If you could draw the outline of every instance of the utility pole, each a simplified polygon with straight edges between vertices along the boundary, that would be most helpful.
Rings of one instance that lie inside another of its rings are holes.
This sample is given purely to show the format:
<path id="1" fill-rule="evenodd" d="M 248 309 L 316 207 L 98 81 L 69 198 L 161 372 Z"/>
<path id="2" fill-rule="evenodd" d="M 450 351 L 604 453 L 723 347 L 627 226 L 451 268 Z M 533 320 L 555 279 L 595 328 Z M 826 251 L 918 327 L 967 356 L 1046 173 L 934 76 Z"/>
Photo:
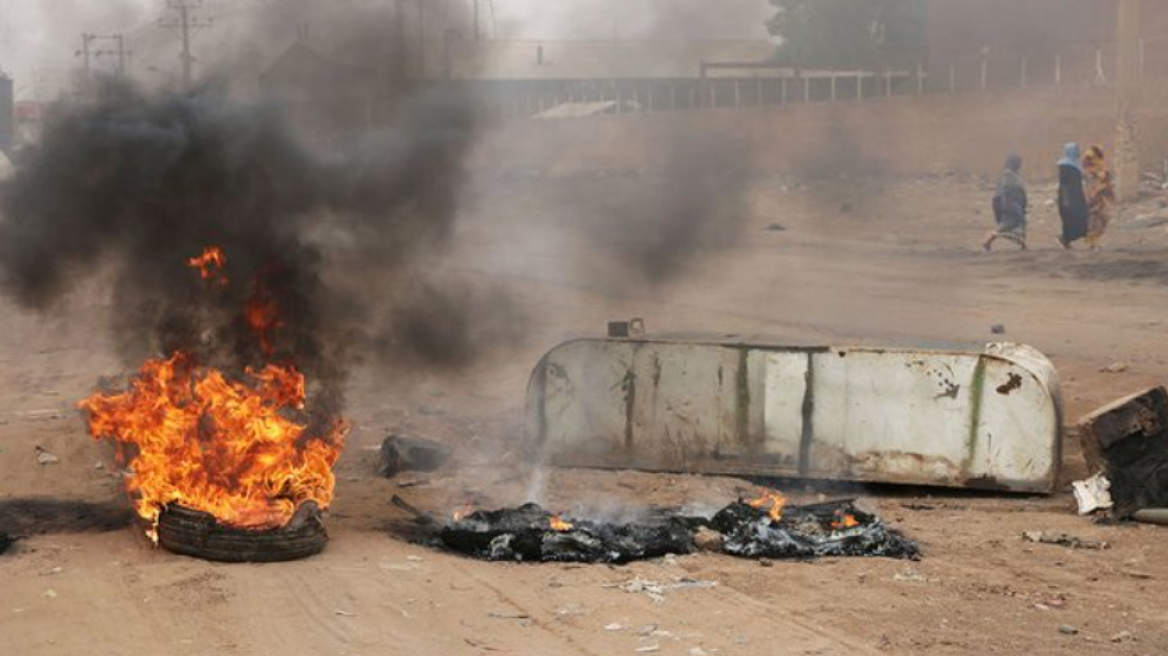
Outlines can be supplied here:
<path id="1" fill-rule="evenodd" d="M 160 20 L 161 26 L 174 29 L 180 33 L 182 44 L 180 57 L 183 67 L 183 80 L 184 86 L 190 86 L 193 80 L 193 75 L 195 59 L 191 49 L 192 36 L 202 29 L 213 27 L 213 20 L 203 18 L 197 15 L 197 11 L 202 8 L 202 0 L 168 0 L 167 7 L 174 12 L 174 18 Z"/>
<path id="2" fill-rule="evenodd" d="M 418 78 L 425 78 L 427 73 L 427 35 L 426 0 L 417 0 L 417 29 L 419 61 L 418 66 Z"/>
<path id="3" fill-rule="evenodd" d="M 481 0 L 472 0 L 473 4 L 473 18 L 474 24 L 473 29 L 474 39 L 476 42 L 481 40 Z"/>
<path id="4" fill-rule="evenodd" d="M 106 55 L 116 55 L 117 59 L 116 71 L 119 76 L 124 76 L 127 72 L 127 63 L 128 59 L 134 52 L 127 50 L 125 37 L 121 34 L 116 34 L 106 37 L 97 37 L 105 40 L 117 42 L 116 50 L 100 50 L 93 54 L 98 57 Z"/>
<path id="5" fill-rule="evenodd" d="M 124 35 L 119 34 L 112 37 L 117 43 L 117 54 L 118 60 L 117 69 L 119 75 L 124 76 L 126 72 L 127 51 L 125 45 L 125 39 Z"/>
<path id="6" fill-rule="evenodd" d="M 1118 35 L 1119 48 L 1117 86 L 1117 109 L 1118 119 L 1115 166 L 1118 197 L 1124 201 L 1134 199 L 1138 194 L 1140 181 L 1138 127 L 1138 113 L 1141 96 L 1140 65 L 1140 0 L 1119 0 Z"/>
<path id="7" fill-rule="evenodd" d="M 83 58 L 83 69 L 86 77 L 88 78 L 91 71 L 91 61 L 93 54 L 91 51 L 91 45 L 98 37 L 92 34 L 84 33 L 81 35 L 82 41 L 82 49 L 75 54 Z"/>

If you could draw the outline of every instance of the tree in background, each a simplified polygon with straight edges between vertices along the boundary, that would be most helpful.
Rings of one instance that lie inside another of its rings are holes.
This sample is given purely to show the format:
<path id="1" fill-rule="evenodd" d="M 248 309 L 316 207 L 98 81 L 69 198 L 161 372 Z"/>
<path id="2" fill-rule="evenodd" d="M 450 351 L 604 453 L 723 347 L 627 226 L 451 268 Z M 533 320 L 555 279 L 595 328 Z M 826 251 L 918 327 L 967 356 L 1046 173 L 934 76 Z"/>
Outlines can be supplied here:
<path id="1" fill-rule="evenodd" d="M 894 64 L 907 65 L 922 61 L 927 43 L 928 0 L 770 0 L 776 9 L 776 15 L 768 24 L 770 32 L 781 40 L 777 55 L 782 61 L 801 66 L 850 67 L 868 67 Z"/>

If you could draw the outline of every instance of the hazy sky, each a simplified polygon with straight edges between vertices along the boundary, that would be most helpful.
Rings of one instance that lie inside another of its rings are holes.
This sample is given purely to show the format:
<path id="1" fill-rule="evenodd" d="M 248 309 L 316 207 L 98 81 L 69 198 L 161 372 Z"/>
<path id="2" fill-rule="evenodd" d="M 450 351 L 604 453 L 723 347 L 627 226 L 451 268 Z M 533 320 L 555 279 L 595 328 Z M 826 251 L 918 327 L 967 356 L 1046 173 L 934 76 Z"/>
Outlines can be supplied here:
<path id="1" fill-rule="evenodd" d="M 768 0 L 493 0 L 500 38 L 607 38 L 617 35 L 623 38 L 641 36 L 657 38 L 764 38 L 766 34 L 762 24 L 769 14 Z M 28 92 L 37 82 L 65 77 L 80 62 L 76 56 L 82 32 L 100 33 L 127 32 L 139 43 L 138 67 L 174 67 L 174 58 L 153 53 L 149 41 L 165 43 L 168 35 L 160 34 L 156 23 L 165 10 L 166 0 L 0 0 L 0 67 L 17 77 L 18 88 Z M 290 0 L 208 0 L 208 7 L 222 21 L 229 22 L 261 5 L 294 3 Z M 471 0 L 422 0 L 435 7 L 443 5 L 451 12 L 469 11 Z M 340 12 L 346 4 L 387 3 L 393 0 L 328 0 Z M 228 35 L 232 30 L 217 30 Z"/>

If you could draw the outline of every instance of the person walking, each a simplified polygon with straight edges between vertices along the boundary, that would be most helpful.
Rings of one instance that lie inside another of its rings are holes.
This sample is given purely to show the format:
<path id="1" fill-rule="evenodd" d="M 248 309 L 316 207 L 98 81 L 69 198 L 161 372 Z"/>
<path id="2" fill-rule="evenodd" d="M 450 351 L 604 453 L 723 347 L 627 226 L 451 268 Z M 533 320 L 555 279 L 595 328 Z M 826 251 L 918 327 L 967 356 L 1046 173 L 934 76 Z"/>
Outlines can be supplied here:
<path id="1" fill-rule="evenodd" d="M 1104 151 L 1099 145 L 1091 146 L 1084 157 L 1082 166 L 1085 180 L 1085 193 L 1089 214 L 1086 242 L 1091 251 L 1102 251 L 1102 239 L 1112 219 L 1116 198 L 1114 183 L 1111 173 L 1107 169 Z"/>
<path id="2" fill-rule="evenodd" d="M 1010 155 L 1007 159 L 992 201 L 995 220 L 995 228 L 983 245 L 984 250 L 990 252 L 997 239 L 1002 238 L 1015 243 L 1023 250 L 1027 250 L 1026 237 L 1028 202 L 1026 186 L 1021 174 L 1023 159 L 1017 155 Z"/>
<path id="3" fill-rule="evenodd" d="M 1082 169 L 1080 163 L 1080 147 L 1074 143 L 1067 143 L 1064 150 L 1064 157 L 1058 163 L 1059 175 L 1058 207 L 1062 225 L 1062 232 L 1058 240 L 1063 249 L 1070 250 L 1074 242 L 1086 237 L 1088 233 L 1089 210 L 1085 193 Z"/>

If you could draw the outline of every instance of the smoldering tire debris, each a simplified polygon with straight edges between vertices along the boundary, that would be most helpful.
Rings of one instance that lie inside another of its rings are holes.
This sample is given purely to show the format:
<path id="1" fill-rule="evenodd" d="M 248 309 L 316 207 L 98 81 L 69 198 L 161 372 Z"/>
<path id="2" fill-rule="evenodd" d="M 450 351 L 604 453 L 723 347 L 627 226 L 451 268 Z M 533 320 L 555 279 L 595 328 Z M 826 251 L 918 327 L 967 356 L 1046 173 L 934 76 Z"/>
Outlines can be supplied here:
<path id="1" fill-rule="evenodd" d="M 640 522 L 619 524 L 563 519 L 534 504 L 488 512 L 480 511 L 453 520 L 441 528 L 440 537 L 444 547 L 473 557 L 493 561 L 624 563 L 675 554 L 688 554 L 697 550 L 696 535 L 716 532 L 722 536 L 720 552 L 737 557 L 775 559 L 810 559 L 822 557 L 879 557 L 916 560 L 921 556 L 918 544 L 886 526 L 878 516 L 859 509 L 850 501 L 787 507 L 777 520 L 764 508 L 757 508 L 744 501 L 736 501 L 710 519 L 662 513 Z"/>
<path id="2" fill-rule="evenodd" d="M 916 560 L 921 556 L 917 544 L 886 526 L 878 516 L 859 510 L 850 500 L 806 506 L 788 506 L 779 520 L 775 520 L 765 511 L 739 501 L 720 511 L 712 520 L 713 527 L 725 536 L 723 549 L 725 553 L 748 558 L 803 559 L 822 557 L 881 557 Z"/>
<path id="3" fill-rule="evenodd" d="M 528 504 L 518 508 L 486 512 L 475 512 L 450 523 L 441 530 L 441 540 L 449 548 L 475 557 L 495 561 L 621 563 L 692 552 L 694 545 L 690 527 L 680 518 L 664 518 L 639 524 L 614 524 L 582 521 L 567 523 L 559 530 L 553 527 L 559 518 L 536 504 Z"/>

